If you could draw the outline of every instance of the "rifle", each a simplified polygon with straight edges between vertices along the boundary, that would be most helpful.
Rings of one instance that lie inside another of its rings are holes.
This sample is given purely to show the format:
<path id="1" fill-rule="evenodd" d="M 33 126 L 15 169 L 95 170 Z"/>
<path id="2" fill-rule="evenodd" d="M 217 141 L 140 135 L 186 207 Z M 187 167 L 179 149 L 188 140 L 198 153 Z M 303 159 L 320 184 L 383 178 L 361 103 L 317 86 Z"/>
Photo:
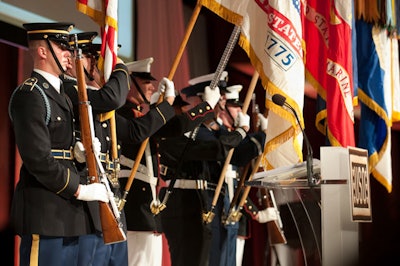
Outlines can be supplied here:
<path id="1" fill-rule="evenodd" d="M 91 183 L 99 182 L 96 164 L 96 158 L 93 147 L 94 128 L 90 126 L 93 123 L 91 107 L 87 97 L 86 85 L 82 61 L 82 50 L 78 48 L 78 41 L 75 35 L 75 59 L 77 78 L 79 105 L 79 112 L 81 135 L 82 142 L 85 148 L 86 154 L 86 162 L 88 170 L 88 174 Z M 126 237 L 115 216 L 108 203 L 103 202 L 99 202 L 99 208 L 104 244 L 110 244 L 125 241 Z M 111 199 L 110 202 L 114 200 L 115 199 Z"/>

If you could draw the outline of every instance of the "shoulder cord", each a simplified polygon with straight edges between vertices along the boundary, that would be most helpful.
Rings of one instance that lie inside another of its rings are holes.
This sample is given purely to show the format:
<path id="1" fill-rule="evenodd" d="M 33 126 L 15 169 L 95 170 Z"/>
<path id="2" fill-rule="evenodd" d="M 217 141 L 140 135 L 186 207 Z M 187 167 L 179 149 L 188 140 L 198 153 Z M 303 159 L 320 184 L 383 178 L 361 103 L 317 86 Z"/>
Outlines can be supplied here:
<path id="1" fill-rule="evenodd" d="M 50 121 L 51 113 L 51 108 L 50 103 L 47 96 L 43 90 L 44 89 L 40 88 L 36 83 L 33 87 L 37 88 L 41 95 L 45 105 L 46 112 L 45 121 L 46 125 L 48 125 Z M 20 88 L 22 86 L 18 86 L 13 92 L 10 98 L 10 103 L 8 107 L 8 110 L 9 116 L 12 122 L 11 106 L 12 102 L 12 101 L 16 93 Z"/>

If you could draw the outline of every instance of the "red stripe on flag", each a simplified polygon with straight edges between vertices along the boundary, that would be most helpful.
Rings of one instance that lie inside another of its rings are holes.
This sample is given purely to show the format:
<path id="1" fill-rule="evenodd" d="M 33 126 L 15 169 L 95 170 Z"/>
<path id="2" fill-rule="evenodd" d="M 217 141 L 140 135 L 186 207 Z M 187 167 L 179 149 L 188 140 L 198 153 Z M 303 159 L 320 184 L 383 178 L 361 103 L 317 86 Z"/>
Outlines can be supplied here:
<path id="1" fill-rule="evenodd" d="M 259 6 L 265 11 L 268 16 L 268 26 L 276 33 L 284 39 L 295 49 L 299 57 L 303 57 L 303 52 L 301 44 L 301 37 L 297 34 L 296 29 L 288 18 L 272 7 L 266 2 L 263 5 L 260 1 L 256 1 Z"/>
<path id="2" fill-rule="evenodd" d="M 115 29 L 112 27 L 108 27 L 107 33 L 107 37 L 106 41 L 109 48 L 112 53 L 112 66 L 113 68 L 116 64 L 117 59 L 116 52 L 114 48 L 115 42 Z"/>

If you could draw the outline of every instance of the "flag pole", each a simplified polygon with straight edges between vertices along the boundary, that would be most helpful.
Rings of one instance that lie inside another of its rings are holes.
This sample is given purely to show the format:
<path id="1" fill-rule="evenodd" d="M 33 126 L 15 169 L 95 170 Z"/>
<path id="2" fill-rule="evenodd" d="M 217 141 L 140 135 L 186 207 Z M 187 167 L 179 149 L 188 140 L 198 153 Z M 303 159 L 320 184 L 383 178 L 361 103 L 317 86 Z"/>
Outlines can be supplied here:
<path id="1" fill-rule="evenodd" d="M 202 6 L 199 0 L 198 1 L 194 9 L 191 17 L 187 26 L 185 34 L 173 63 L 170 71 L 168 75 L 168 79 L 172 80 L 180 61 L 188 41 L 198 17 Z M 136 158 L 126 185 L 123 192 L 121 199 L 119 203 L 119 210 L 121 211 L 126 203 L 126 199 L 142 158 L 146 147 L 149 141 L 149 138 L 146 138 L 142 143 L 137 154 Z M 152 212 L 156 213 L 158 209 L 158 206 L 153 206 L 152 204 L 151 208 Z M 164 97 L 163 93 L 161 93 L 157 103 L 161 103 Z"/>

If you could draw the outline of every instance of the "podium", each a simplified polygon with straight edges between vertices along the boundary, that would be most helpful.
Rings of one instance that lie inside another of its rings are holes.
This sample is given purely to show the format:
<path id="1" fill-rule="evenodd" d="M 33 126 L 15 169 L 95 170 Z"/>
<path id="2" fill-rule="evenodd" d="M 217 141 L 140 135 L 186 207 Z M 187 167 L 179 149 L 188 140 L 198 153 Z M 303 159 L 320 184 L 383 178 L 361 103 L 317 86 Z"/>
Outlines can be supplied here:
<path id="1" fill-rule="evenodd" d="M 350 185 L 351 177 L 349 154 L 349 149 L 341 147 L 320 147 L 321 160 L 313 159 L 314 176 L 317 182 L 310 185 L 307 178 L 307 171 L 306 162 L 287 167 L 283 167 L 267 171 L 256 173 L 251 181 L 247 181 L 245 185 L 255 187 L 263 187 L 273 191 L 287 241 L 286 245 L 282 244 L 272 247 L 276 250 L 272 265 L 311 265 L 322 265 L 326 266 L 337 265 L 358 265 L 358 224 L 353 217 Z"/>

